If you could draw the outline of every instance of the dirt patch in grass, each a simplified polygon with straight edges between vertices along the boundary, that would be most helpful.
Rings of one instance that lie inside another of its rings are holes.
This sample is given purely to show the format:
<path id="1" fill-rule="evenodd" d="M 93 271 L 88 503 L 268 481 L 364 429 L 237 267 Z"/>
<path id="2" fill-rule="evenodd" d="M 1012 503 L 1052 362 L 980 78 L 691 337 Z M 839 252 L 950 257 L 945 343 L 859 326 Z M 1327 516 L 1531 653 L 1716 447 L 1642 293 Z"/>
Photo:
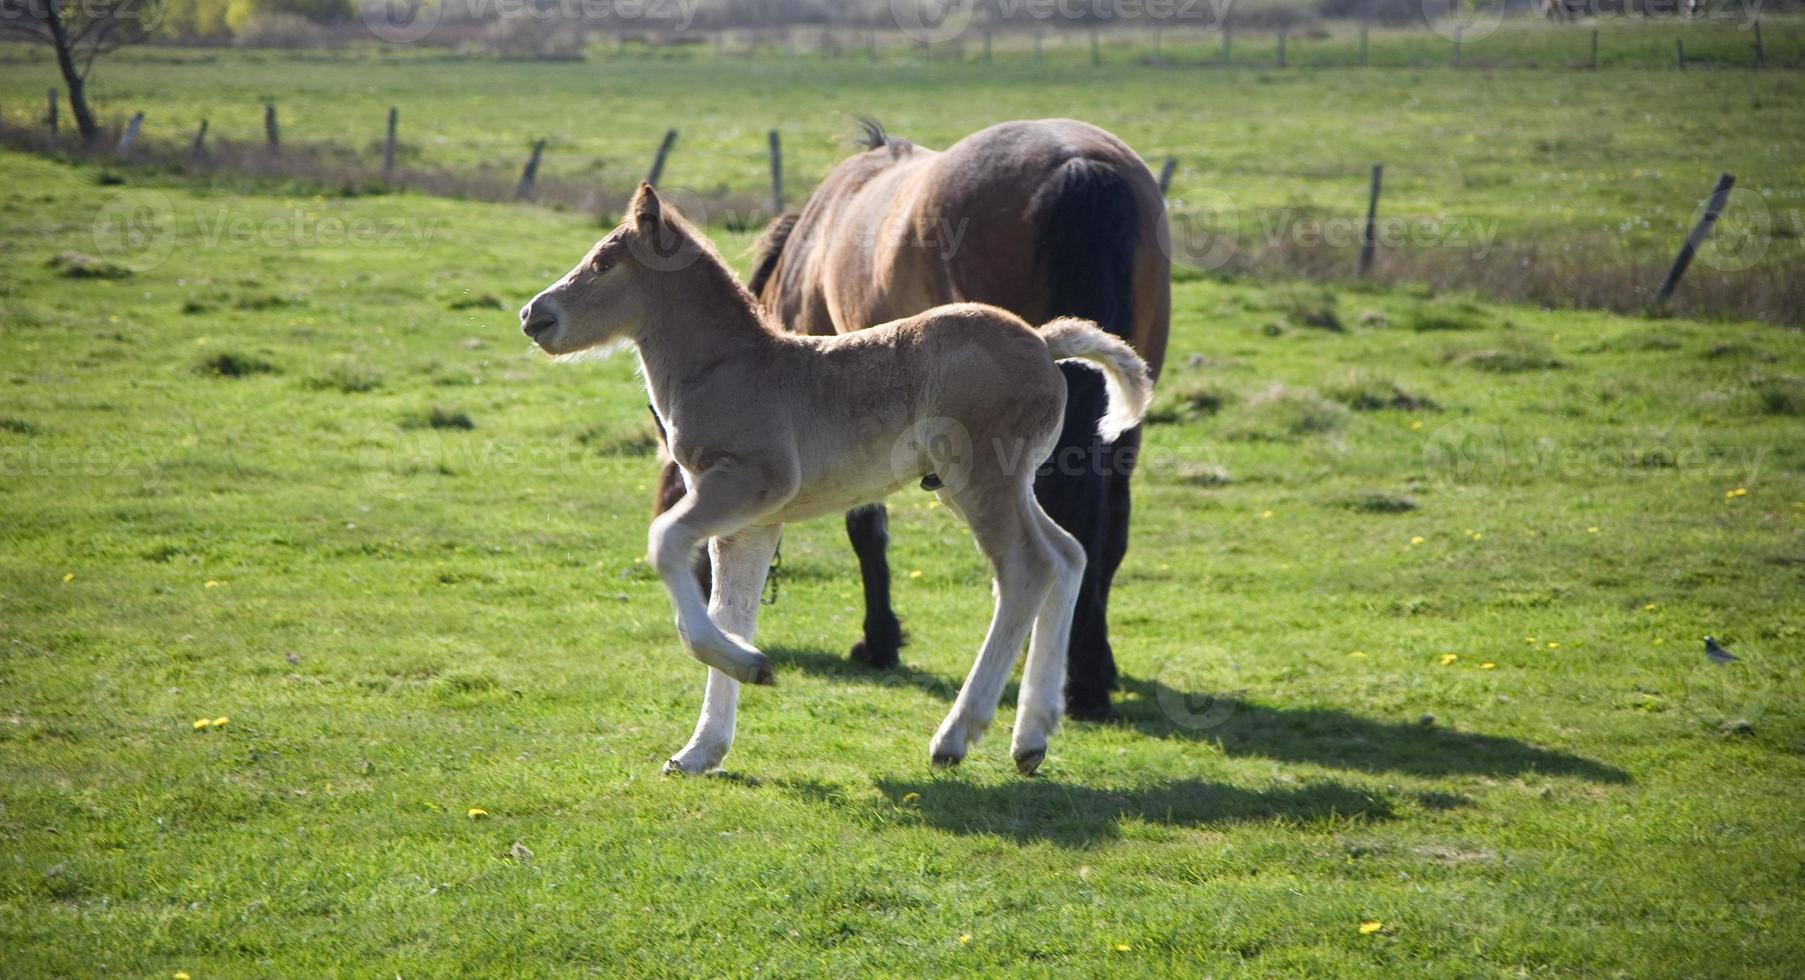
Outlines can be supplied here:
<path id="1" fill-rule="evenodd" d="M 74 251 L 66 251 L 53 256 L 46 264 L 65 278 L 84 279 L 120 279 L 130 277 L 134 272 L 128 267 L 106 259 Z"/>
<path id="2" fill-rule="evenodd" d="M 1398 410 L 1403 411 L 1439 411 L 1439 405 L 1429 398 L 1411 393 L 1388 376 L 1362 371 L 1350 371 L 1338 381 L 1325 387 L 1326 396 L 1356 411 Z"/>
<path id="3" fill-rule="evenodd" d="M 1444 354 L 1444 362 L 1491 373 L 1506 374 L 1565 368 L 1564 362 L 1557 358 L 1549 348 L 1539 342 L 1523 338 L 1510 338 L 1501 344 L 1493 347 L 1463 347 L 1451 349 Z"/>
<path id="4" fill-rule="evenodd" d="M 196 373 L 218 377 L 235 378 L 276 373 L 276 367 L 268 360 L 252 355 L 229 351 L 215 354 L 204 359 L 195 366 Z"/>

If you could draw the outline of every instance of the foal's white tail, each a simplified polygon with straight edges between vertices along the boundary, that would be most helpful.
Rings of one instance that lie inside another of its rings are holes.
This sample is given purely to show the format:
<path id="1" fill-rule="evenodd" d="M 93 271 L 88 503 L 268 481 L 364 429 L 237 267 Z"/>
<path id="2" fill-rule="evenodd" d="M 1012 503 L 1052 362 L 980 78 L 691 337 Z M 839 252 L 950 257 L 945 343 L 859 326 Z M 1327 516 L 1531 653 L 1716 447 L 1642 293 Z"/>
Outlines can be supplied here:
<path id="1" fill-rule="evenodd" d="M 1053 320 L 1042 326 L 1039 331 L 1055 361 L 1074 359 L 1083 360 L 1100 369 L 1105 377 L 1108 405 L 1098 424 L 1098 433 L 1105 441 L 1112 442 L 1139 423 L 1146 413 L 1152 396 L 1153 384 L 1147 364 L 1126 342 L 1102 329 L 1092 321 L 1068 317 Z"/>

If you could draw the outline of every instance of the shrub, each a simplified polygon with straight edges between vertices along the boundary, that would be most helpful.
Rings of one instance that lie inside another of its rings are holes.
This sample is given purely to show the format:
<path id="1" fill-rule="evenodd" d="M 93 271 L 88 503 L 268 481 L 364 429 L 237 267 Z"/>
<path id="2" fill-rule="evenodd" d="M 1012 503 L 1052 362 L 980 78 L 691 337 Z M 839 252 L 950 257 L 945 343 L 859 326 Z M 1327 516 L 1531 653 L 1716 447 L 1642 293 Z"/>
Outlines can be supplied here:
<path id="1" fill-rule="evenodd" d="M 275 12 L 258 14 L 237 28 L 233 36 L 233 45 L 244 48 L 285 49 L 315 48 L 323 46 L 327 39 L 327 32 L 323 27 L 295 14 Z"/>

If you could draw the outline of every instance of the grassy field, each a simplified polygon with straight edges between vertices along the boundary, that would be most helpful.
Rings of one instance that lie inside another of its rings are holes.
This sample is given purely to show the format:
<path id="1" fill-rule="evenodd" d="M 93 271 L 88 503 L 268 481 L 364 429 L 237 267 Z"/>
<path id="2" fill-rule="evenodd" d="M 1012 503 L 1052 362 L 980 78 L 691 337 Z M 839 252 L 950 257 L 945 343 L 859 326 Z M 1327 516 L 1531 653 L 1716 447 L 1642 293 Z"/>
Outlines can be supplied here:
<path id="1" fill-rule="evenodd" d="M 1514 25 L 1464 46 L 1467 69 L 1449 70 L 1440 37 L 1425 31 L 1374 34 L 1375 69 L 1260 70 L 1264 40 L 1245 37 L 1246 70 L 1197 69 L 1213 39 L 1173 34 L 1164 68 L 1124 54 L 1093 70 L 1080 43 L 1051 48 L 1044 65 L 1017 51 L 1000 51 L 994 64 L 917 61 L 907 48 L 886 49 L 881 60 L 712 56 L 707 46 L 613 55 L 599 45 L 588 62 L 546 64 L 372 48 L 298 53 L 129 48 L 100 64 L 91 87 L 102 116 L 117 119 L 145 110 L 145 139 L 184 147 L 201 119 L 210 120 L 212 140 L 261 141 L 263 102 L 277 100 L 285 146 L 332 146 L 374 173 L 387 108 L 400 109 L 403 166 L 486 173 L 510 188 L 535 138 L 549 140 L 542 177 L 577 190 L 576 208 L 589 188 L 614 203 L 644 174 L 667 126 L 681 131 L 662 184 L 707 204 L 702 218 L 718 228 L 762 222 L 769 210 L 766 130 L 782 131 L 792 206 L 846 153 L 854 113 L 876 115 L 898 134 L 936 148 L 997 120 L 1055 115 L 1083 117 L 1119 134 L 1156 166 L 1167 155 L 1179 161 L 1170 192 L 1183 261 L 1215 268 L 1351 273 L 1372 164 L 1386 165 L 1381 217 L 1396 223 L 1382 241 L 1380 269 L 1393 278 L 1448 284 L 1538 304 L 1642 310 L 1720 171 L 1736 174 L 1739 195 L 1680 298 L 1683 310 L 1796 323 L 1805 304 L 1805 80 L 1796 71 L 1672 71 L 1672 37 L 1681 33 L 1699 58 L 1746 49 L 1749 34 L 1729 24 L 1605 21 L 1601 72 L 1558 70 L 1591 36 L 1585 29 Z M 0 105 L 15 126 L 37 119 L 54 72 L 45 52 L 11 46 L 0 64 Z M 1773 66 L 1804 58 L 1799 22 L 1775 17 L 1764 34 Z M 1293 63 L 1348 57 L 1352 38 L 1340 27 L 1328 39 L 1291 38 Z M 1540 70 L 1488 69 L 1488 63 L 1523 64 L 1540 51 Z M 1618 53 L 1669 52 L 1626 62 Z"/>
<path id="2" fill-rule="evenodd" d="M 1067 728 L 1038 779 L 1014 776 L 1001 727 L 955 772 L 931 771 L 926 746 L 989 616 L 986 575 L 968 537 L 925 493 L 893 501 L 898 604 L 913 638 L 898 672 L 875 677 L 844 661 L 860 617 L 855 567 L 834 520 L 792 528 L 759 639 L 778 664 L 779 686 L 749 692 L 728 773 L 695 780 L 657 775 L 694 720 L 702 671 L 678 650 L 662 590 L 642 566 L 651 431 L 630 360 L 556 366 L 526 355 L 512 309 L 571 264 L 597 233 L 585 217 L 404 195 L 346 199 L 236 193 L 5 155 L 0 205 L 0 713 L 0 971 L 10 976 L 121 974 L 747 973 L 1084 973 L 1788 975 L 1805 962 L 1801 596 L 1805 591 L 1805 353 L 1795 332 L 1769 325 L 1633 319 L 1493 306 L 1458 295 L 1184 278 L 1113 619 L 1124 679 L 1123 724 Z M 1742 659 L 1720 668 L 1700 654 L 1702 634 L 1720 636 Z M 120 213 L 140 215 L 132 250 L 103 233 Z"/>

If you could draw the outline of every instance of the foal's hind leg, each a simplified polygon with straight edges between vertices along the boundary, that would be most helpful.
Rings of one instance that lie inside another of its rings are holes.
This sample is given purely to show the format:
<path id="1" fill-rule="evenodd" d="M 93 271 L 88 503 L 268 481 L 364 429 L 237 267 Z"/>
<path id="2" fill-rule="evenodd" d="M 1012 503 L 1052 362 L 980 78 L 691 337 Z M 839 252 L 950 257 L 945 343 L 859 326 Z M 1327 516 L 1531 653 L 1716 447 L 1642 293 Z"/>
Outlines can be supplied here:
<path id="1" fill-rule="evenodd" d="M 987 636 L 953 706 L 931 742 L 931 760 L 936 765 L 956 765 L 990 725 L 1014 663 L 1023 646 L 1037 611 L 1042 608 L 1054 580 L 1056 557 L 1039 525 L 1039 509 L 1034 505 L 1026 485 L 1002 486 L 989 491 L 969 489 L 958 495 L 979 546 L 992 565 L 995 576 L 996 609 Z"/>
<path id="2" fill-rule="evenodd" d="M 710 544 L 714 586 L 709 599 L 709 618 L 723 630 L 750 643 L 753 638 L 761 596 L 770 563 L 780 536 L 779 527 L 748 528 L 729 536 L 715 538 Z M 720 670 L 710 666 L 700 717 L 689 743 L 666 763 L 665 773 L 701 773 L 719 766 L 733 742 L 739 682 Z"/>
<path id="3" fill-rule="evenodd" d="M 1063 710 L 1067 652 L 1075 604 L 1084 575 L 1085 553 L 1077 541 L 1035 505 L 1042 529 L 1055 559 L 1052 585 L 1036 616 L 1019 692 L 1018 707 L 1011 752 L 1021 774 L 1030 776 L 1045 757 L 1049 738 L 1056 728 Z"/>

